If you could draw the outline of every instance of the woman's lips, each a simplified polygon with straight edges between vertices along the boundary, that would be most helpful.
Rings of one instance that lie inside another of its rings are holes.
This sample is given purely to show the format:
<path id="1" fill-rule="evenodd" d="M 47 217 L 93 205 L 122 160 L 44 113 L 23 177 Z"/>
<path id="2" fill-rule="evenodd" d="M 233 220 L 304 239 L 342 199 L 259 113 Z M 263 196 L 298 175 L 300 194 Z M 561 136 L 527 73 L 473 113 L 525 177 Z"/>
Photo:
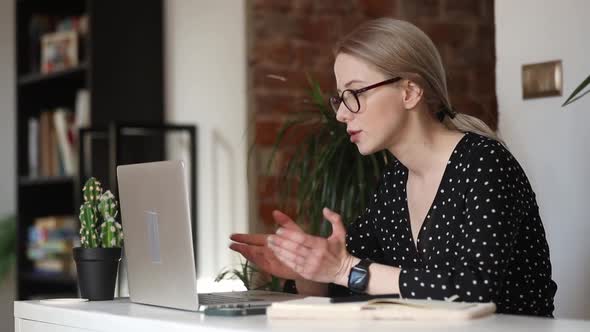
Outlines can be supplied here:
<path id="1" fill-rule="evenodd" d="M 359 140 L 359 136 L 362 131 L 360 130 L 351 130 L 347 132 L 350 136 L 350 141 L 353 143 L 357 142 Z"/>

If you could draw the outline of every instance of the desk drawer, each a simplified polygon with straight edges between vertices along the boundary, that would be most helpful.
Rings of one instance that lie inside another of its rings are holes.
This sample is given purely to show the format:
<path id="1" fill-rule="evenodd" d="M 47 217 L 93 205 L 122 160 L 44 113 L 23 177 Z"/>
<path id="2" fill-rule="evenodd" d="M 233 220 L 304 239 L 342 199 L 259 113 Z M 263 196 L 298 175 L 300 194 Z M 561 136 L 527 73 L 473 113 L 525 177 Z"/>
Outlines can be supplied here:
<path id="1" fill-rule="evenodd" d="M 91 332 L 91 330 L 83 329 L 79 328 L 75 328 L 67 326 L 58 325 L 23 319 L 15 319 L 15 332 L 69 332 Z"/>

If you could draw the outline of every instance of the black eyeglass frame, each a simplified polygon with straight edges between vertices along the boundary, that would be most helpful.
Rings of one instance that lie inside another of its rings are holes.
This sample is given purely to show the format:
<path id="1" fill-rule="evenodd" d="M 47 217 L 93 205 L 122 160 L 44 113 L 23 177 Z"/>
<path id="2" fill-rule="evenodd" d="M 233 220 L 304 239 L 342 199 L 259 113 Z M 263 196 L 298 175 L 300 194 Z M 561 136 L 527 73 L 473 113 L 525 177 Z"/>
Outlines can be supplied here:
<path id="1" fill-rule="evenodd" d="M 358 96 L 360 94 L 370 90 L 387 84 L 391 84 L 397 82 L 403 78 L 398 76 L 398 77 L 391 78 L 368 86 L 358 89 L 347 89 L 342 91 L 338 97 L 338 95 L 330 97 L 329 101 L 332 108 L 335 113 L 337 113 L 339 108 L 342 103 L 344 103 L 345 107 L 351 112 L 356 114 L 361 110 L 360 103 Z M 356 104 L 358 105 L 358 109 L 355 111 L 350 108 L 344 100 L 344 94 L 348 92 L 352 94 L 356 100 Z"/>

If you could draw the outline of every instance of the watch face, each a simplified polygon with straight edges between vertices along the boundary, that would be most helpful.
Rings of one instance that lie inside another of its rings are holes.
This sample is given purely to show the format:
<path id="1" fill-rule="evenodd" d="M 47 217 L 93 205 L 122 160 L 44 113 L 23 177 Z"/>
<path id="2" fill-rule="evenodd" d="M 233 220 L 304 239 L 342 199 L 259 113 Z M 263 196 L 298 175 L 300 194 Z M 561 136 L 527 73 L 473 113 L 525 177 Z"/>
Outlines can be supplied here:
<path id="1" fill-rule="evenodd" d="M 369 277 L 368 271 L 362 268 L 354 266 L 351 270 L 349 277 L 349 288 L 356 292 L 363 292 L 366 290 L 368 282 L 368 275 Z"/>

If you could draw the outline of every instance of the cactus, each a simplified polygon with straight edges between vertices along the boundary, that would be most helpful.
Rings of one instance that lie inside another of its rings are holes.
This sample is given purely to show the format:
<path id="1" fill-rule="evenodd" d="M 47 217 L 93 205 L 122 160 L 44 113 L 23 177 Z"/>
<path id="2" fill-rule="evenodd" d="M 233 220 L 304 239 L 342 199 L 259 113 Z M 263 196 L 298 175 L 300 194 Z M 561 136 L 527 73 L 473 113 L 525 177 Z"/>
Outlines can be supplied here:
<path id="1" fill-rule="evenodd" d="M 105 192 L 100 196 L 98 206 L 98 210 L 105 222 L 109 216 L 116 218 L 118 213 L 117 208 L 117 204 L 114 196 L 110 190 Z"/>
<path id="2" fill-rule="evenodd" d="M 84 202 L 90 202 L 95 208 L 98 203 L 99 199 L 102 194 L 102 190 L 101 183 L 93 177 L 89 178 L 82 189 L 83 193 Z"/>
<path id="3" fill-rule="evenodd" d="M 108 216 L 106 220 L 101 224 L 100 236 L 103 248 L 121 247 L 122 243 L 123 237 L 121 226 L 112 216 Z"/>
<path id="4" fill-rule="evenodd" d="M 97 216 L 95 210 L 90 202 L 85 202 L 80 208 L 80 213 L 79 217 L 81 222 L 81 227 L 80 231 L 81 239 L 81 243 L 84 248 L 94 248 L 99 247 L 99 238 L 96 229 L 97 220 Z"/>
<path id="5" fill-rule="evenodd" d="M 80 216 L 81 227 L 80 229 L 81 243 L 84 248 L 100 248 L 98 247 L 108 248 L 121 247 L 123 243 L 123 233 L 121 225 L 114 219 L 118 216 L 117 202 L 115 196 L 108 190 L 103 193 L 101 183 L 93 177 L 87 180 L 82 190 L 83 192 L 84 202 L 80 209 Z"/>

